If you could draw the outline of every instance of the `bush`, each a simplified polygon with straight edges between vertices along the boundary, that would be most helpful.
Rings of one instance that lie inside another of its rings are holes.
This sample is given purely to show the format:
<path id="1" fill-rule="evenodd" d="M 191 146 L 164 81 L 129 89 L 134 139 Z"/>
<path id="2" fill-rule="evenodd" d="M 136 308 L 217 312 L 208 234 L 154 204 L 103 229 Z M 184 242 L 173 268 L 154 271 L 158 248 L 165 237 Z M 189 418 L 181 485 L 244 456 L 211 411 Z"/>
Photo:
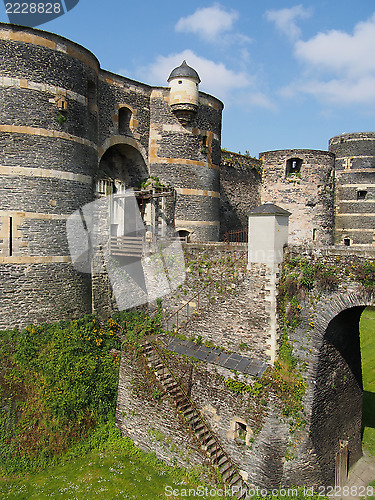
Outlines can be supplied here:
<path id="1" fill-rule="evenodd" d="M 8 410 L 0 415 L 0 450 L 2 471 L 15 473 L 24 470 L 34 470 L 48 465 L 54 457 L 60 455 L 72 445 L 88 435 L 95 426 L 113 416 L 115 411 L 118 381 L 119 353 L 120 342 L 116 335 L 118 324 L 111 319 L 102 328 L 93 316 L 89 315 L 79 320 L 54 324 L 45 324 L 29 326 L 21 332 L 0 332 L 1 358 L 0 382 L 2 403 Z"/>

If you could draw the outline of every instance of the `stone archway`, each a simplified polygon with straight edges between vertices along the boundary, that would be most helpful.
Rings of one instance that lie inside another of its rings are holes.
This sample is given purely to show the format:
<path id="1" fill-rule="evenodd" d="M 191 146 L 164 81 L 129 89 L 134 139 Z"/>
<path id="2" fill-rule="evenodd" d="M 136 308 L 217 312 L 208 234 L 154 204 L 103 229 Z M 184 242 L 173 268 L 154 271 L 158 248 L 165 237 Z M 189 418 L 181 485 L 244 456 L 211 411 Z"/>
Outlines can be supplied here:
<path id="1" fill-rule="evenodd" d="M 99 168 L 96 178 L 98 180 L 108 180 L 114 183 L 114 189 L 116 189 L 115 184 L 116 182 L 123 183 L 125 187 L 137 188 L 142 181 L 148 177 L 148 170 L 144 159 L 141 153 L 133 146 L 129 144 L 120 143 L 111 146 L 107 149 L 100 159 Z"/>
<path id="2" fill-rule="evenodd" d="M 348 467 L 352 466 L 362 455 L 362 399 L 363 395 L 359 322 L 362 313 L 367 306 L 375 306 L 374 297 L 362 289 L 358 284 L 347 282 L 351 289 L 350 293 L 337 292 L 323 293 L 317 301 L 305 301 L 302 314 L 304 319 L 291 337 L 299 359 L 307 365 L 304 375 L 307 385 L 304 401 L 304 405 L 307 422 L 295 462 L 284 466 L 284 477 L 292 484 L 306 484 L 318 486 L 334 485 L 337 457 L 344 444 L 348 454 Z"/>
<path id="3" fill-rule="evenodd" d="M 316 371 L 316 382 L 313 401 L 310 427 L 312 444 L 317 456 L 321 472 L 327 482 L 331 482 L 335 472 L 335 459 L 340 450 L 340 443 L 347 443 L 348 457 L 348 467 L 352 466 L 362 455 L 361 433 L 362 423 L 362 402 L 363 392 L 361 362 L 359 322 L 365 306 L 357 306 L 343 310 L 331 320 L 327 326 L 322 344 L 319 350 L 319 356 Z"/>

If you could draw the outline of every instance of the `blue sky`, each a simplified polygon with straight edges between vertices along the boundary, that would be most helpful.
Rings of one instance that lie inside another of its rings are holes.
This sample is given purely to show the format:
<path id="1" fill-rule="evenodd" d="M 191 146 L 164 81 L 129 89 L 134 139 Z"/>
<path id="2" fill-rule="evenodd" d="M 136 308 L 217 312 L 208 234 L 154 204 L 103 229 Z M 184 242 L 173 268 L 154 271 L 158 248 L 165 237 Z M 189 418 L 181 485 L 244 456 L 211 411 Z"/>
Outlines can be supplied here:
<path id="1" fill-rule="evenodd" d="M 327 149 L 328 138 L 343 132 L 375 131 L 375 2 L 371 0 L 319 0 L 302 2 L 285 0 L 249 0 L 212 2 L 167 0 L 138 2 L 122 0 L 80 0 L 79 5 L 60 18 L 40 26 L 41 29 L 62 35 L 84 46 L 96 55 L 102 68 L 153 85 L 166 85 L 170 71 L 184 59 L 197 70 L 201 78 L 201 90 L 214 95 L 224 101 L 222 146 L 233 151 L 249 152 L 256 157 L 261 151 L 292 148 Z M 8 22 L 3 4 L 0 8 L 0 21 Z"/>

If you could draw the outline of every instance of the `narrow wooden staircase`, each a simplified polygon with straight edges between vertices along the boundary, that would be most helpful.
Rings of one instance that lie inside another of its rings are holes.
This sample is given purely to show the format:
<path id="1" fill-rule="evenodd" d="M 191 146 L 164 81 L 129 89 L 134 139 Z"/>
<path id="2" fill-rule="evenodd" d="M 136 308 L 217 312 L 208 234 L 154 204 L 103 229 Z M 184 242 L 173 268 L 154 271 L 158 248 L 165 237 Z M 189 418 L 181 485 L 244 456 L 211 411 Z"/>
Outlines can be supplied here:
<path id="1" fill-rule="evenodd" d="M 143 349 L 142 353 L 146 359 L 149 366 L 164 389 L 166 394 L 182 417 L 188 427 L 199 443 L 201 448 L 214 466 L 219 470 L 224 483 L 229 489 L 233 489 L 233 495 L 242 500 L 246 498 L 248 487 L 242 478 L 237 467 L 231 460 L 222 447 L 215 434 L 211 429 L 200 412 L 186 393 L 182 385 L 169 366 L 160 349 L 152 340 L 145 340 L 143 344 Z"/>

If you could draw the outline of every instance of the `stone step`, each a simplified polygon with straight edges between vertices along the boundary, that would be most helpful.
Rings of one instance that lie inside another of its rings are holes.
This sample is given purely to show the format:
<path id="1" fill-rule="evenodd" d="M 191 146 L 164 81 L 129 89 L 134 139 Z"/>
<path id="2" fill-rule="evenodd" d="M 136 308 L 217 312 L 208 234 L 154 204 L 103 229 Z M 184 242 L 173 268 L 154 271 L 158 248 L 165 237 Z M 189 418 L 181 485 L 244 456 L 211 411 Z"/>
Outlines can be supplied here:
<path id="1" fill-rule="evenodd" d="M 222 462 L 224 463 L 218 467 L 219 470 L 222 475 L 226 472 L 227 472 L 227 470 L 233 466 L 231 464 L 227 457 L 226 462 Z"/>
<path id="2" fill-rule="evenodd" d="M 215 445 L 216 445 L 216 441 L 210 434 L 210 438 L 207 442 L 206 441 L 202 447 L 204 450 L 208 451 L 208 449 Z"/>
<path id="3" fill-rule="evenodd" d="M 219 469 L 225 462 L 229 461 L 228 460 L 227 457 L 223 454 L 221 449 L 220 448 L 221 454 L 220 458 L 216 461 L 216 463 Z"/>
<path id="4" fill-rule="evenodd" d="M 243 481 L 242 477 L 237 473 L 231 478 L 231 480 L 229 482 L 230 486 L 239 486 Z"/>
<path id="5" fill-rule="evenodd" d="M 210 434 L 206 427 L 204 425 L 200 430 L 196 431 L 196 434 L 199 439 L 201 439 L 205 434 L 210 435 Z"/>
<path id="6" fill-rule="evenodd" d="M 232 476 L 236 474 L 236 470 L 232 467 L 234 466 L 230 466 L 222 476 L 222 477 L 225 482 L 229 482 L 229 480 Z"/>

